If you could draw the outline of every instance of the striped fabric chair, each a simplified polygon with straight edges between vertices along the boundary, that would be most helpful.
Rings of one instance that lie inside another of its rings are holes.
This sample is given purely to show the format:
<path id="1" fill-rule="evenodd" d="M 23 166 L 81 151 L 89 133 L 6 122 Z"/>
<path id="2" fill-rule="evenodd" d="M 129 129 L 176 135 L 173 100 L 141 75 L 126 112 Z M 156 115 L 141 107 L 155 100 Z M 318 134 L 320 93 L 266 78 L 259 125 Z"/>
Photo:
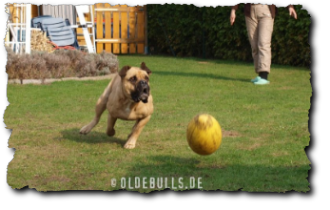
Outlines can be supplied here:
<path id="1" fill-rule="evenodd" d="M 65 48 L 70 49 L 70 47 L 74 47 L 76 49 L 80 49 L 80 48 L 77 41 L 76 36 L 73 30 L 70 26 L 70 24 L 68 20 L 64 20 L 61 18 L 56 18 L 49 16 L 41 16 L 36 18 L 35 18 L 31 21 L 32 27 L 35 26 L 33 27 L 41 28 L 42 31 L 46 32 L 51 42 L 55 44 L 57 48 Z"/>

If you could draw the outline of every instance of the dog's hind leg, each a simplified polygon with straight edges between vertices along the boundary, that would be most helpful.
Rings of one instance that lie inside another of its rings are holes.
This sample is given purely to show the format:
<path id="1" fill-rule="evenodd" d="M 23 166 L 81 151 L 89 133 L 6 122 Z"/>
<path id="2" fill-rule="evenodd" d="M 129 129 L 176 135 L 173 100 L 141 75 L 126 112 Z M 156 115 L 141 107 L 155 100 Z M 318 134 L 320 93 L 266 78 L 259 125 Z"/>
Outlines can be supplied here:
<path id="1" fill-rule="evenodd" d="M 99 98 L 96 105 L 95 110 L 95 116 L 93 120 L 91 122 L 80 129 L 80 134 L 87 134 L 91 131 L 94 126 L 98 124 L 99 121 L 102 114 L 106 108 L 107 103 L 110 92 L 110 84 L 104 91 L 102 95 Z"/>

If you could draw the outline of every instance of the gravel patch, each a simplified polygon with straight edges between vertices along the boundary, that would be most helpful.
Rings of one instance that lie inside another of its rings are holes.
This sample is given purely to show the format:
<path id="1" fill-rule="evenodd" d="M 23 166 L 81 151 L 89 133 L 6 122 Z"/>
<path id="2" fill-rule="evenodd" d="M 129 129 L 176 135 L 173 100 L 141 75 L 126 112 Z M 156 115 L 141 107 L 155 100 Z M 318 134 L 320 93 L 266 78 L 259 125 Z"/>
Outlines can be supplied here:
<path id="1" fill-rule="evenodd" d="M 87 77 L 80 77 L 82 78 L 74 77 L 69 77 L 58 79 L 46 79 L 43 81 L 39 79 L 25 79 L 23 80 L 23 84 L 49 84 L 53 82 L 62 81 L 68 81 L 73 80 L 78 81 L 95 80 L 102 80 L 111 79 L 113 78 L 115 74 L 110 74 L 108 75 L 101 76 Z M 9 81 L 8 79 L 8 84 L 21 84 L 21 80 L 17 79 L 10 79 Z"/>

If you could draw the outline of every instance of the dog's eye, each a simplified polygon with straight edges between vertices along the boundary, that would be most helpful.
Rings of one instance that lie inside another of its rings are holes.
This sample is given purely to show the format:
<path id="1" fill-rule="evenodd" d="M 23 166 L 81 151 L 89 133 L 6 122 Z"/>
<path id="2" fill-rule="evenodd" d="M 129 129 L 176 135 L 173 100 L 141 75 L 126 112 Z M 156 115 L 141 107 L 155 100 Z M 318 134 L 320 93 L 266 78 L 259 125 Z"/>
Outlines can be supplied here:
<path id="1" fill-rule="evenodd" d="M 147 75 L 145 78 L 146 81 L 149 81 L 149 77 Z"/>
<path id="2" fill-rule="evenodd" d="M 135 76 L 132 77 L 128 80 L 131 82 L 136 82 L 137 81 L 137 77 Z"/>

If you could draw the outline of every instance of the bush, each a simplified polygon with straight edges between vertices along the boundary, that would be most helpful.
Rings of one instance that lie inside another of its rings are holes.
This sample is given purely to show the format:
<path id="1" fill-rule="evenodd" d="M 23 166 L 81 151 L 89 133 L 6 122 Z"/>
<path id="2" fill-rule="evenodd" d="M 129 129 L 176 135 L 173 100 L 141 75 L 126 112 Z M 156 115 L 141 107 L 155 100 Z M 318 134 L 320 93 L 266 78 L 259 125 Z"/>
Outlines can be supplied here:
<path id="1" fill-rule="evenodd" d="M 231 7 L 227 6 L 221 7 L 197 7 L 193 5 L 185 5 L 165 4 L 163 5 L 148 5 L 148 43 L 151 54 L 164 54 L 180 56 L 188 56 L 247 61 L 252 62 L 251 48 L 247 36 L 246 28 L 242 4 L 239 9 L 236 13 L 236 19 L 235 24 L 231 27 L 229 19 Z M 278 8 L 278 13 L 275 20 L 272 44 L 272 59 L 273 63 L 300 66 L 310 66 L 310 51 L 309 38 L 310 16 L 306 10 L 302 10 L 302 5 L 295 5 L 298 16 L 298 20 L 289 17 L 287 8 Z"/>
<path id="2" fill-rule="evenodd" d="M 25 79 L 40 79 L 44 81 L 47 78 L 55 78 L 72 77 L 76 76 L 79 77 L 103 75 L 113 73 L 118 71 L 118 60 L 116 56 L 110 53 L 104 52 L 100 54 L 89 54 L 75 50 L 57 50 L 52 53 L 34 51 L 30 54 L 15 54 L 11 49 L 7 48 L 8 55 L 7 60 L 6 70 L 9 79 L 20 79 L 21 81 Z"/>

